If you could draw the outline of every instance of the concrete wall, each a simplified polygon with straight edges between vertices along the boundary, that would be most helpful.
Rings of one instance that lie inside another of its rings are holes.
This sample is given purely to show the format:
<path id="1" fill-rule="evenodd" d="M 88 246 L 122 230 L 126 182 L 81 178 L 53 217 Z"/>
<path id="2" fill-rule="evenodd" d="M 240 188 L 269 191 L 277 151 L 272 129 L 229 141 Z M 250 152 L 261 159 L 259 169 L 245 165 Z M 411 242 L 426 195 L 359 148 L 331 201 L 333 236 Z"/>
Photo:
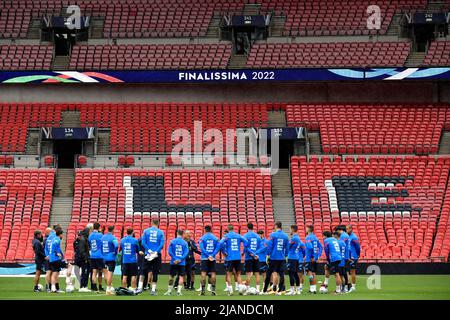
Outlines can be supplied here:
<path id="1" fill-rule="evenodd" d="M 102 84 L 30 84 L 4 85 L 0 86 L 0 102 L 164 102 L 306 102 L 325 102 L 394 103 L 398 102 L 411 103 L 428 103 L 445 102 L 450 103 L 450 82 L 385 82 L 358 83 L 347 82 L 329 83 L 246 83 L 214 84 L 166 84 L 146 85 Z"/>

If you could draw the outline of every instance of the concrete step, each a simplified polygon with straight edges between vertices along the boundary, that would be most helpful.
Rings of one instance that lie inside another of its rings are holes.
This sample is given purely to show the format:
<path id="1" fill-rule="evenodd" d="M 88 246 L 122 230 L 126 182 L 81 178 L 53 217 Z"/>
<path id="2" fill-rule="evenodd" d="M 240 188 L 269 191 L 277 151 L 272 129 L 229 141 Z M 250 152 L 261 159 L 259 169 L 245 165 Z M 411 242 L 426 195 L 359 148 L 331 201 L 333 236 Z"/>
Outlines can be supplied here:
<path id="1" fill-rule="evenodd" d="M 285 28 L 285 23 L 287 18 L 284 16 L 275 16 L 273 17 L 272 18 L 272 22 L 270 28 L 270 36 L 273 37 L 281 37 L 283 36 L 283 32 Z"/>
<path id="2" fill-rule="evenodd" d="M 98 17 L 93 17 L 92 19 L 91 17 L 90 32 L 90 38 L 96 39 L 103 38 L 104 24 L 104 18 Z"/>
<path id="3" fill-rule="evenodd" d="M 40 130 L 38 129 L 28 129 L 28 134 L 26 148 L 25 154 L 30 155 L 38 155 L 38 149 Z"/>
<path id="4" fill-rule="evenodd" d="M 240 55 L 232 54 L 228 63 L 228 68 L 231 69 L 241 69 L 245 67 L 247 62 L 247 56 L 243 55 Z"/>
<path id="5" fill-rule="evenodd" d="M 40 19 L 31 19 L 31 20 L 27 33 L 27 39 L 40 39 L 40 31 L 41 23 Z"/>
<path id="6" fill-rule="evenodd" d="M 283 225 L 283 230 L 287 232 L 289 231 L 290 225 L 295 224 L 295 216 L 293 199 L 292 194 L 292 190 L 291 179 L 289 169 L 279 169 L 278 173 L 272 176 L 272 197 L 273 201 L 274 217 L 276 221 L 281 221 Z"/>
<path id="7" fill-rule="evenodd" d="M 206 37 L 211 38 L 219 38 L 220 34 L 220 28 L 221 16 L 213 16 L 213 17 L 211 20 L 207 30 Z"/>
<path id="8" fill-rule="evenodd" d="M 259 15 L 261 6 L 260 4 L 245 4 L 244 6 L 243 13 L 241 14 L 246 15 Z"/>
<path id="9" fill-rule="evenodd" d="M 68 56 L 55 56 L 53 60 L 52 66 L 52 70 L 67 70 L 69 66 L 70 61 L 70 57 Z"/>
<path id="10" fill-rule="evenodd" d="M 418 67 L 422 65 L 425 58 L 426 54 L 425 52 L 411 52 L 406 61 L 405 64 L 406 67 Z"/>
<path id="11" fill-rule="evenodd" d="M 309 145 L 309 153 L 312 154 L 322 154 L 322 152 L 320 136 L 319 132 L 310 132 L 308 133 Z"/>
<path id="12" fill-rule="evenodd" d="M 448 155 L 450 154 L 450 132 L 448 131 L 447 131 L 443 133 L 440 143 L 439 154 L 443 154 Z"/>
<path id="13" fill-rule="evenodd" d="M 63 248 L 65 247 L 67 232 L 70 223 L 72 211 L 73 203 L 73 197 L 53 197 L 52 208 L 50 218 L 50 224 L 51 226 L 59 224 L 62 228 L 64 230 L 64 234 L 62 243 L 61 247 Z"/>
<path id="14" fill-rule="evenodd" d="M 268 126 L 271 127 L 285 127 L 287 126 L 285 112 L 283 111 L 269 111 L 268 114 Z"/>
<path id="15" fill-rule="evenodd" d="M 54 195 L 57 197 L 72 197 L 74 192 L 75 170 L 73 169 L 67 169 L 59 168 L 56 173 L 55 184 Z"/>
<path id="16" fill-rule="evenodd" d="M 399 25 L 400 27 L 400 20 L 402 17 L 402 15 L 400 14 L 395 14 L 392 19 L 387 31 L 386 35 L 393 36 L 399 36 L 400 34 Z"/>
<path id="17" fill-rule="evenodd" d="M 64 111 L 61 113 L 62 117 L 62 127 L 69 127 L 76 128 L 81 126 L 80 113 L 79 111 Z"/>
<path id="18" fill-rule="evenodd" d="M 97 150 L 97 154 L 100 155 L 106 155 L 110 154 L 110 131 L 108 130 L 99 130 L 98 133 Z"/>

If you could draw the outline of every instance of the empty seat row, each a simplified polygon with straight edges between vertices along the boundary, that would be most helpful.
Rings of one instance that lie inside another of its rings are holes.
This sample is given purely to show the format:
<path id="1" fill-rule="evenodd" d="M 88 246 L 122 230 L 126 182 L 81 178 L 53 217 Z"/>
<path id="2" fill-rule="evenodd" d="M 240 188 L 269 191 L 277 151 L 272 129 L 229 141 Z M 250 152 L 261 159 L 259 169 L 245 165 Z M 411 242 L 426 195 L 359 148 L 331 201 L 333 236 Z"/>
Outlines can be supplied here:
<path id="1" fill-rule="evenodd" d="M 50 69 L 53 56 L 53 46 L 49 45 L 0 45 L 0 70 L 48 70 Z"/>
<path id="2" fill-rule="evenodd" d="M 407 104 L 391 105 L 331 104 L 305 104 L 301 105 L 289 105 L 285 108 L 288 126 L 304 126 L 313 131 L 319 131 L 323 153 L 344 154 L 401 154 L 410 153 L 422 154 L 437 153 L 442 133 L 446 123 L 450 121 L 450 110 L 449 105 L 411 105 Z"/>
<path id="3" fill-rule="evenodd" d="M 247 63 L 247 67 L 260 68 L 281 68 L 310 67 L 365 67 L 369 66 L 374 67 L 388 66 L 399 67 L 403 66 L 410 52 L 410 42 L 347 42 L 325 43 L 261 43 L 256 44 L 251 48 Z"/>
<path id="4" fill-rule="evenodd" d="M 309 158 L 296 156 L 291 159 L 292 180 L 297 225 L 314 224 L 318 234 L 339 224 L 352 224 L 362 244 L 362 259 L 429 259 L 431 255 L 446 258 L 448 254 L 448 235 L 445 229 L 447 225 L 448 208 L 442 206 L 444 199 L 448 201 L 446 194 L 449 182 L 450 158 L 446 157 L 411 156 L 399 157 L 374 156 L 369 158 L 348 156 L 344 159 L 338 156 L 331 157 L 327 156 Z M 437 233 L 441 239 L 447 239 L 445 246 L 440 243 L 438 249 L 433 250 L 433 240 Z M 446 218 L 438 232 L 436 226 L 442 217 Z"/>

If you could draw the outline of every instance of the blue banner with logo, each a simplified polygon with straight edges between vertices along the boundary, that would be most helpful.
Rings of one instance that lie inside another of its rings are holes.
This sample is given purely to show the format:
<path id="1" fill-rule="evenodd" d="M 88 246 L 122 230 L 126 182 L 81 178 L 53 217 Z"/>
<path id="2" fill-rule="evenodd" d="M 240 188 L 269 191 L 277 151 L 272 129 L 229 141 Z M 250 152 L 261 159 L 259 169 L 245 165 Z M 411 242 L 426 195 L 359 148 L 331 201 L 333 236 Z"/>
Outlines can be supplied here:
<path id="1" fill-rule="evenodd" d="M 450 80 L 450 67 L 414 68 L 394 68 L 354 68 L 350 69 L 342 68 L 313 68 L 291 69 L 274 69 L 212 70 L 182 70 L 122 71 L 16 71 L 0 71 L 0 84 L 37 83 L 154 83 L 206 83 L 249 82 L 285 82 L 308 81 L 363 81 L 384 80 L 389 81 L 412 80 Z"/>

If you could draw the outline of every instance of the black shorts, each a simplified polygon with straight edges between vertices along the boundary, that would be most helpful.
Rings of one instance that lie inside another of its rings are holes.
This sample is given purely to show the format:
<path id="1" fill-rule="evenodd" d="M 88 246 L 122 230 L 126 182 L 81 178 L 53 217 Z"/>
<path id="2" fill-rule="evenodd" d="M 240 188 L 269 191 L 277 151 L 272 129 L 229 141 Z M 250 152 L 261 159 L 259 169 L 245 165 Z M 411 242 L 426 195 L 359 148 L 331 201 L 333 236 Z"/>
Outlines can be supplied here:
<path id="1" fill-rule="evenodd" d="M 336 261 L 332 262 L 331 262 L 326 265 L 330 273 L 331 274 L 335 274 L 339 272 L 339 265 L 341 262 L 341 260 Z"/>
<path id="2" fill-rule="evenodd" d="M 345 266 L 339 266 L 338 268 L 338 272 L 340 276 L 345 276 L 347 272 L 347 270 Z"/>
<path id="3" fill-rule="evenodd" d="M 144 275 L 145 274 L 149 274 L 147 273 L 152 272 L 152 274 L 159 274 L 161 265 L 161 256 L 159 253 L 158 257 L 155 258 L 151 261 L 149 261 L 145 259 L 143 261 L 143 267 L 142 267 Z"/>
<path id="4" fill-rule="evenodd" d="M 305 271 L 308 272 L 317 273 L 317 262 L 315 261 L 313 262 L 306 262 L 305 265 Z"/>
<path id="5" fill-rule="evenodd" d="M 299 261 L 296 259 L 288 259 L 287 271 L 288 270 L 290 272 L 298 272 L 299 268 Z"/>
<path id="6" fill-rule="evenodd" d="M 205 260 L 201 260 L 201 272 L 211 273 L 215 273 L 216 271 L 216 261 Z"/>
<path id="7" fill-rule="evenodd" d="M 36 267 L 36 271 L 39 271 L 43 272 L 47 271 L 45 269 L 45 264 L 46 260 L 35 260 Z"/>
<path id="8" fill-rule="evenodd" d="M 300 263 L 299 261 L 298 268 L 298 272 L 300 273 L 304 273 L 305 271 L 305 267 L 303 262 Z"/>
<path id="9" fill-rule="evenodd" d="M 51 271 L 50 268 L 49 262 L 50 261 L 46 260 L 44 262 L 44 268 L 45 272 Z"/>
<path id="10" fill-rule="evenodd" d="M 260 273 L 263 273 L 267 271 L 268 270 L 268 266 L 267 262 L 263 262 L 259 261 L 258 264 L 258 269 Z"/>
<path id="11" fill-rule="evenodd" d="M 285 261 L 283 260 L 269 260 L 269 269 L 268 267 L 269 273 L 275 272 L 279 274 L 283 274 L 285 269 Z"/>
<path id="12" fill-rule="evenodd" d="M 259 260 L 253 259 L 248 259 L 250 260 L 245 260 L 244 264 L 244 268 L 245 272 L 259 272 Z"/>
<path id="13" fill-rule="evenodd" d="M 186 272 L 185 266 L 183 265 L 172 265 L 171 263 L 169 273 L 171 277 L 180 276 L 185 276 Z"/>
<path id="14" fill-rule="evenodd" d="M 226 269 L 227 272 L 240 272 L 242 267 L 241 262 L 241 260 L 230 260 Z"/>
<path id="15" fill-rule="evenodd" d="M 116 263 L 115 261 L 105 261 L 106 268 L 107 268 L 109 272 L 113 272 L 115 271 Z"/>
<path id="16" fill-rule="evenodd" d="M 358 260 L 348 260 L 348 270 L 356 270 L 357 268 Z"/>
<path id="17" fill-rule="evenodd" d="M 130 277 L 137 276 L 138 272 L 138 267 L 137 263 L 123 263 L 122 266 L 122 275 L 128 277 Z"/>
<path id="18" fill-rule="evenodd" d="M 91 270 L 101 270 L 105 269 L 105 263 L 103 259 L 101 258 L 91 258 L 90 260 L 90 264 Z"/>
<path id="19" fill-rule="evenodd" d="M 58 261 L 50 262 L 49 264 L 50 270 L 53 272 L 60 272 L 62 268 L 67 268 L 67 263 L 61 260 L 56 260 Z"/>

